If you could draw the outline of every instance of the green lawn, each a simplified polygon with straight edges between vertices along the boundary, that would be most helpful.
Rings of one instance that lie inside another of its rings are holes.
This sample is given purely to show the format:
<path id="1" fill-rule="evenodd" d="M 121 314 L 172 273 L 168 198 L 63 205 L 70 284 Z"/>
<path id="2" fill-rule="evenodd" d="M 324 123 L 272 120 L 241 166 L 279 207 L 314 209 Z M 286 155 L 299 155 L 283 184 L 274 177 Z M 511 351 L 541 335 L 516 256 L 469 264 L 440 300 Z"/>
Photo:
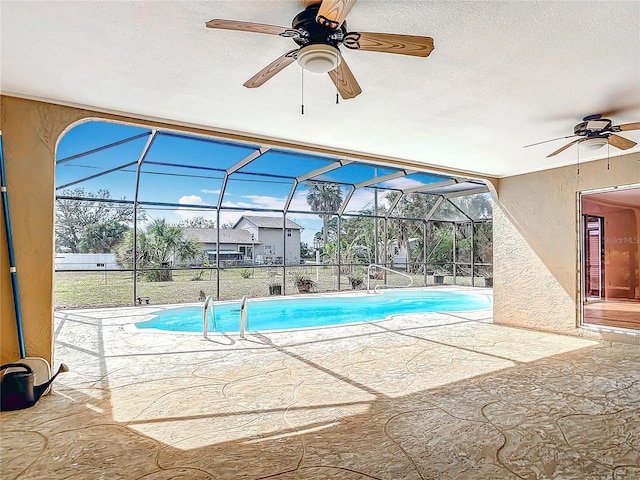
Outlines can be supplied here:
<path id="1" fill-rule="evenodd" d="M 131 272 L 109 271 L 107 272 L 56 272 L 54 279 L 54 305 L 56 309 L 87 307 L 118 306 L 131 305 L 133 301 L 133 277 Z M 151 282 L 140 279 L 137 284 L 137 297 L 148 297 L 151 304 L 185 303 L 198 302 L 200 290 L 216 298 L 217 289 L 216 270 L 173 270 L 173 281 Z M 269 279 L 266 267 L 248 269 L 225 269 L 220 271 L 220 300 L 229 300 L 240 299 L 245 295 L 249 297 L 263 297 L 269 295 Z M 287 295 L 305 295 L 299 293 L 290 276 L 293 271 L 305 271 L 315 283 L 315 291 L 322 292 L 338 291 L 336 270 L 332 267 L 319 267 L 317 271 L 315 266 L 287 267 L 287 276 L 284 288 Z M 340 291 L 349 291 L 352 287 L 346 274 L 341 274 Z M 414 276 L 414 286 L 425 286 L 424 277 L 420 274 Z M 398 277 L 389 278 L 389 283 L 406 284 L 406 279 Z M 457 285 L 470 285 L 470 278 L 457 277 Z M 273 269 L 282 281 L 282 270 L 278 268 Z M 371 280 L 371 287 L 384 282 L 380 280 Z M 483 279 L 476 279 L 476 285 L 482 286 Z M 433 278 L 429 276 L 427 284 L 433 284 Z M 366 281 L 358 288 L 366 288 Z M 451 284 L 452 278 L 448 277 L 446 282 Z M 242 271 L 250 277 L 243 278 Z"/>
<path id="2" fill-rule="evenodd" d="M 55 272 L 54 302 L 55 308 L 66 308 L 131 305 L 133 301 L 133 277 L 131 272 L 110 271 L 106 272 Z M 173 281 L 151 282 L 140 279 L 137 284 L 137 297 L 149 297 L 151 303 L 156 304 L 198 302 L 200 289 L 215 298 L 217 291 L 216 270 L 208 270 L 199 275 L 200 269 L 173 271 Z M 244 269 L 226 269 L 220 271 L 220 300 L 239 299 L 246 295 L 250 297 L 269 296 L 269 279 L 266 268 L 252 268 L 245 271 L 251 275 L 247 278 L 243 278 L 242 273 Z M 337 291 L 337 280 L 332 267 L 320 267 L 316 290 L 321 291 Z M 291 267 L 286 271 L 304 270 L 316 282 L 316 267 Z M 287 294 L 299 294 L 288 274 L 284 286 Z M 343 274 L 341 281 L 343 290 L 351 289 L 347 276 Z M 277 270 L 282 280 L 282 269 Z"/>

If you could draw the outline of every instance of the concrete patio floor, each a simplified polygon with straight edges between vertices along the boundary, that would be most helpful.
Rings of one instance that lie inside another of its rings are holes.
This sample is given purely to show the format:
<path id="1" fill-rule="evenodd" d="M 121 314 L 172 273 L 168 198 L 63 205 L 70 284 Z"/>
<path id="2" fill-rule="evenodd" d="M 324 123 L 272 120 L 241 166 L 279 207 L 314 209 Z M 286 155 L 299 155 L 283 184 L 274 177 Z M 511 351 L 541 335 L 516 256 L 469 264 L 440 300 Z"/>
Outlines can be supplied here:
<path id="1" fill-rule="evenodd" d="M 155 305 L 132 308 L 56 312 L 56 366 L 63 360 L 72 370 L 57 381 L 55 391 L 30 409 L 0 414 L 1 428 L 0 477 L 8 479 L 338 479 L 640 479 L 640 347 L 522 330 L 491 324 L 491 311 L 406 315 L 379 322 L 300 331 L 249 333 L 245 341 L 234 335 L 215 334 L 207 341 L 200 336 L 145 332 L 129 333 L 122 326 L 148 317 Z"/>

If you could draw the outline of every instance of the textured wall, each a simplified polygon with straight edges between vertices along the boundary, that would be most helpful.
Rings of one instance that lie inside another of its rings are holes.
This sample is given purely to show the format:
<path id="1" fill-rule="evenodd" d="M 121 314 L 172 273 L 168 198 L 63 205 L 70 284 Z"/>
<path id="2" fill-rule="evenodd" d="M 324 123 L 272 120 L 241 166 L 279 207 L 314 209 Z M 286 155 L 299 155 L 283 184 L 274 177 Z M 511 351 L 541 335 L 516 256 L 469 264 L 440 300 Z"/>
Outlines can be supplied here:
<path id="1" fill-rule="evenodd" d="M 582 163 L 578 177 L 576 165 L 529 174 L 500 179 L 497 186 L 498 194 L 494 211 L 494 318 L 496 323 L 567 333 L 581 333 L 576 330 L 578 323 L 578 225 L 577 192 L 618 185 L 640 183 L 640 153 L 611 158 L 609 170 L 605 160 Z"/>
<path id="2" fill-rule="evenodd" d="M 0 127 L 2 131 L 7 183 L 7 191 L 15 259 L 19 287 L 19 295 L 27 356 L 39 356 L 51 361 L 52 353 L 53 208 L 54 168 L 55 148 L 58 137 L 74 118 L 69 109 L 7 97 L 0 97 Z M 4 218 L 2 218 L 2 244 L 0 248 L 0 324 L 1 350 L 0 359 L 2 363 L 18 360 L 19 353 L 8 257 L 4 232 Z"/>

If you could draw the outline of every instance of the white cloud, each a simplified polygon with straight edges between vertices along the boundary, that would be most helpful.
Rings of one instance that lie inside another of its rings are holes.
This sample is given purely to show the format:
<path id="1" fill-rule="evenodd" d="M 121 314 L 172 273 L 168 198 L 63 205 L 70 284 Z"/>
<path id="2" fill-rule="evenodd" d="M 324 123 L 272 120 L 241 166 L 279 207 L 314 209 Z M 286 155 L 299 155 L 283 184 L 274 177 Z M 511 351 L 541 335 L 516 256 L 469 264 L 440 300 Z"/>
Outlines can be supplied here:
<path id="1" fill-rule="evenodd" d="M 199 209 L 189 209 L 186 205 L 210 205 L 203 201 L 201 197 L 197 195 L 186 195 L 179 198 L 178 203 L 186 207 L 178 207 L 175 212 L 176 215 L 182 219 L 188 219 L 196 217 L 203 217 L 207 219 L 215 221 L 216 215 L 214 211 L 210 211 Z"/>
<path id="2" fill-rule="evenodd" d="M 179 204 L 184 205 L 206 205 L 208 204 L 204 202 L 200 196 L 196 195 L 186 195 L 179 198 L 178 202 Z"/>
<path id="3" fill-rule="evenodd" d="M 290 210 L 305 211 L 310 211 L 310 207 L 307 202 L 306 197 L 308 190 L 297 190 L 294 196 L 290 205 Z"/>
<path id="4" fill-rule="evenodd" d="M 359 189 L 354 192 L 349 201 L 345 211 L 350 213 L 359 212 L 366 209 L 369 210 L 373 210 L 375 203 L 375 192 L 371 189 Z M 386 193 L 378 193 L 378 206 L 380 209 L 387 208 L 390 204 L 386 197 Z"/>
<path id="5" fill-rule="evenodd" d="M 242 198 L 248 199 L 252 201 L 254 205 L 260 208 L 277 209 L 282 209 L 286 200 L 285 198 L 281 198 L 269 196 L 257 195 L 244 195 Z"/>
<path id="6" fill-rule="evenodd" d="M 225 208 L 238 208 L 249 209 L 254 208 L 258 205 L 252 204 L 254 203 L 242 202 L 231 202 L 227 201 L 222 203 L 222 207 Z"/>
<path id="7" fill-rule="evenodd" d="M 381 185 L 387 188 L 404 189 L 425 185 L 425 183 L 416 180 L 403 177 L 398 178 L 394 179 L 381 183 Z"/>
<path id="8" fill-rule="evenodd" d="M 215 190 L 204 189 L 200 190 L 201 193 L 210 194 L 214 194 L 218 195 L 220 194 L 220 190 Z"/>

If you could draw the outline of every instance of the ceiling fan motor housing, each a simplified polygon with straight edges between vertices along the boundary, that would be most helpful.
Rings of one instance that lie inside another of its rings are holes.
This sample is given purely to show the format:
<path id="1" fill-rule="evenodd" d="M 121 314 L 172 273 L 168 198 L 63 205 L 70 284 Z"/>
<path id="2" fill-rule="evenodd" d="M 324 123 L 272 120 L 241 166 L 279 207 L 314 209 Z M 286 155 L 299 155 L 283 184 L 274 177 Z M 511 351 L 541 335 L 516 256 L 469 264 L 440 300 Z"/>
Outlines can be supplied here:
<path id="1" fill-rule="evenodd" d="M 582 136 L 592 136 L 603 132 L 609 130 L 612 124 L 611 120 L 607 119 L 596 119 L 594 120 L 589 120 L 582 122 L 578 124 L 574 127 L 574 134 Z"/>
<path id="2" fill-rule="evenodd" d="M 346 34 L 346 21 L 336 29 L 329 28 L 320 24 L 315 20 L 320 7 L 320 3 L 311 5 L 294 17 L 292 24 L 292 28 L 303 32 L 305 34 L 298 37 L 293 37 L 294 41 L 301 46 L 312 44 L 323 44 L 330 45 L 337 48 Z"/>
<path id="3" fill-rule="evenodd" d="M 304 69 L 316 73 L 326 73 L 333 70 L 341 64 L 341 57 L 338 45 L 343 41 L 346 30 L 345 22 L 338 28 L 331 28 L 320 24 L 315 20 L 319 9 L 319 3 L 309 6 L 292 20 L 292 27 L 303 34 L 292 37 L 297 44 L 301 46 L 296 56 L 298 63 Z"/>

